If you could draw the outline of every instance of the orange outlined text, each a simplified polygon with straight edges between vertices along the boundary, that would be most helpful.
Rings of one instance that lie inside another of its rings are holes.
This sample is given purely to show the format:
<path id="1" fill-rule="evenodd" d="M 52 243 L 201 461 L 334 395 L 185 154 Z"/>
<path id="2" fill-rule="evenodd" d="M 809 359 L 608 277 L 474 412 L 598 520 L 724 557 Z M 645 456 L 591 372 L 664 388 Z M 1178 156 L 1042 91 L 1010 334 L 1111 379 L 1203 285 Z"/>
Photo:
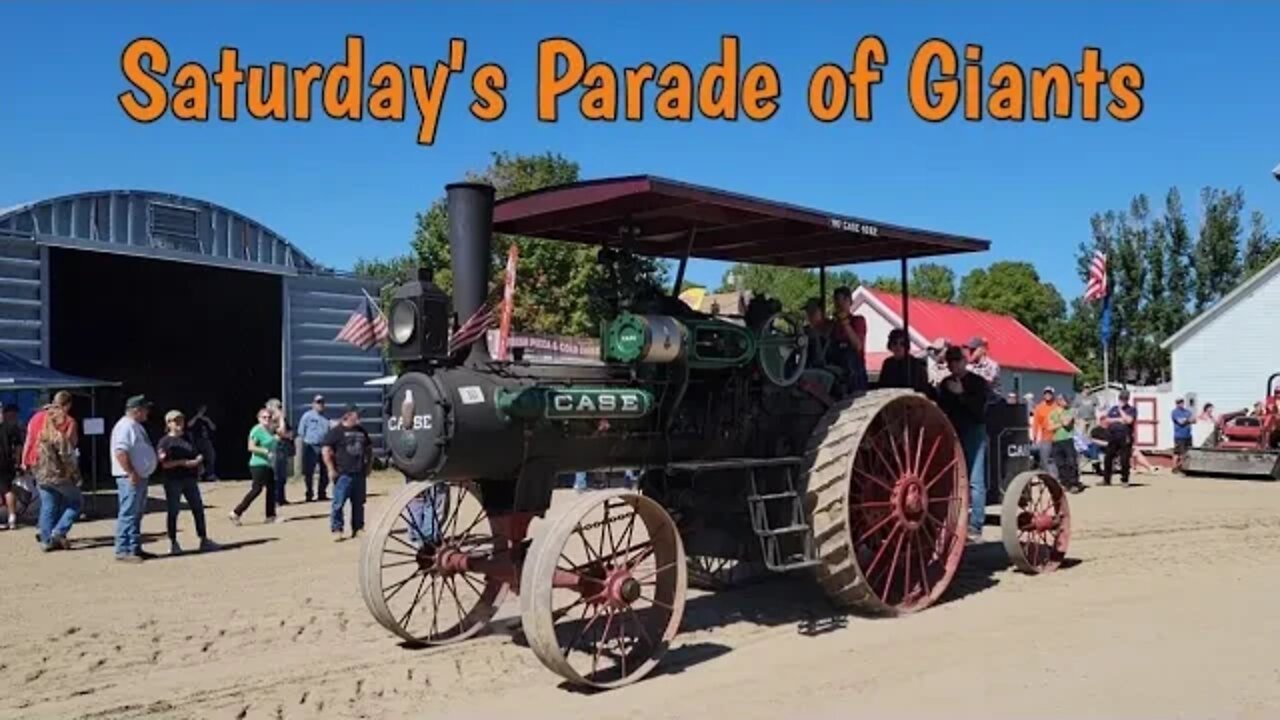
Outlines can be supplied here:
<path id="1" fill-rule="evenodd" d="M 418 145 L 435 143 L 447 96 L 471 94 L 462 100 L 475 122 L 496 122 L 508 114 L 508 70 L 493 62 L 476 62 L 468 77 L 453 80 L 467 69 L 467 41 L 451 38 L 442 58 L 428 66 L 368 61 L 364 37 L 348 35 L 339 61 L 291 66 L 283 62 L 245 63 L 238 48 L 221 47 L 214 66 L 174 60 L 160 40 L 143 36 L 127 44 L 120 57 L 121 73 L 130 87 L 116 97 L 127 117 L 144 124 L 168 117 L 189 122 L 253 120 L 307 122 L 322 116 L 337 120 L 400 122 L 416 112 Z M 1143 113 L 1145 76 L 1133 62 L 1104 67 L 1100 48 L 1084 47 L 1077 63 L 1052 62 L 1033 68 L 986 55 L 981 44 L 956 45 L 936 37 L 921 42 L 910 55 L 891 52 L 880 36 L 865 35 L 852 44 L 848 54 L 812 68 L 800 96 L 811 118 L 821 123 L 873 121 L 873 97 L 905 80 L 906 102 L 920 119 L 934 124 L 949 120 L 1018 122 L 1063 119 L 1134 121 Z M 702 67 L 674 60 L 617 67 L 592 56 L 573 39 L 557 37 L 542 39 L 534 49 L 528 82 L 534 83 L 534 115 L 539 122 L 555 123 L 567 112 L 595 122 L 693 121 L 695 117 L 712 120 L 765 122 L 781 110 L 783 79 L 772 63 L 751 61 L 738 36 L 721 35 L 717 54 Z"/>
<path id="2" fill-rule="evenodd" d="M 370 67 L 366 64 L 364 38 L 354 35 L 346 37 L 344 58 L 327 66 L 314 62 L 298 68 L 274 61 L 265 66 L 241 66 L 239 49 L 222 47 L 216 71 L 192 61 L 176 66 L 164 45 L 154 38 L 138 38 L 126 45 L 120 60 L 123 76 L 134 88 L 118 94 L 118 103 L 129 118 L 147 124 L 168 115 L 180 120 L 206 122 L 214 116 L 223 121 L 239 121 L 242 110 L 250 119 L 306 122 L 322 113 L 332 119 L 404 122 L 411 103 L 419 116 L 418 144 L 433 145 L 451 77 L 464 71 L 467 42 L 457 38 L 450 40 L 446 57 L 432 66 L 410 65 L 407 69 L 389 61 Z M 475 115 L 483 119 L 494 119 L 501 114 L 501 103 L 495 92 L 505 86 L 505 76 L 487 69 L 482 84 L 484 92 Z"/>
<path id="3" fill-rule="evenodd" d="M 935 38 L 922 43 L 912 57 L 908 73 L 908 96 L 912 108 L 919 117 L 930 122 L 943 122 L 959 110 L 965 120 L 977 122 L 987 119 L 1010 121 L 1064 119 L 1077 115 L 1086 121 L 1098 122 L 1103 108 L 1112 119 L 1125 122 L 1137 119 L 1143 111 L 1143 102 L 1139 92 L 1145 84 L 1144 74 L 1136 64 L 1124 63 L 1107 72 L 1101 62 L 1101 50 L 1089 47 L 1083 50 L 1078 70 L 1074 72 L 1060 62 L 1027 71 L 1014 62 L 999 62 L 987 72 L 982 45 L 967 44 L 961 52 L 945 40 Z M 1103 105 L 1102 91 L 1109 90 L 1112 99 Z"/>

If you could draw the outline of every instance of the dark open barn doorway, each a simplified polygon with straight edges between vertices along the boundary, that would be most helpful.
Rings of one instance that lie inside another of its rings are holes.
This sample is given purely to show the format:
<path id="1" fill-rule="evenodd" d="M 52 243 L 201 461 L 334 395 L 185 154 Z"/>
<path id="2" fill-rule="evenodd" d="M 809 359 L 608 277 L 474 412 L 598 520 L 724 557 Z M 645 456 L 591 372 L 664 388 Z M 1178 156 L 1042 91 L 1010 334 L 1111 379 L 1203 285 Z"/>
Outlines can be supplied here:
<path id="1" fill-rule="evenodd" d="M 122 386 L 97 391 L 97 415 L 106 419 L 106 433 L 122 413 L 126 397 L 145 393 L 155 404 L 148 426 L 154 440 L 162 436 L 164 412 L 177 408 L 191 417 L 202 403 L 218 428 L 214 441 L 218 477 L 241 478 L 248 477 L 246 439 L 257 410 L 271 397 L 282 397 L 282 279 L 272 275 L 160 260 L 56 248 L 50 254 L 50 353 L 52 366 L 64 372 L 122 382 Z M 99 442 L 99 484 L 111 482 L 105 437 Z M 80 419 L 90 416 L 89 399 L 76 398 L 75 416 Z M 87 473 L 90 442 L 83 443 L 82 458 Z"/>

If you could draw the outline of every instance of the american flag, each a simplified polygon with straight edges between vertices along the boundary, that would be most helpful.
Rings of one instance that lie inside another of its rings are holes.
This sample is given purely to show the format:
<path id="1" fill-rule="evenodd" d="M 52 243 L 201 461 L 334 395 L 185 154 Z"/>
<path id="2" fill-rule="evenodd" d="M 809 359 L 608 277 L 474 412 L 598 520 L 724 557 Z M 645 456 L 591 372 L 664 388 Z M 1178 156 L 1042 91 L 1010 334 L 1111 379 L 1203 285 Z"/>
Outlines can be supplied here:
<path id="1" fill-rule="evenodd" d="M 388 329 L 386 320 L 382 313 L 366 298 L 361 300 L 361 304 L 352 314 L 341 330 L 334 339 L 338 341 L 348 342 L 361 350 L 367 350 L 379 343 L 385 341 L 388 336 Z"/>
<path id="2" fill-rule="evenodd" d="M 482 306 L 455 331 L 449 340 L 449 347 L 448 351 L 450 355 L 473 343 L 486 333 L 494 324 L 494 314 L 491 306 L 487 303 Z"/>
<path id="3" fill-rule="evenodd" d="M 1097 301 L 1107 296 L 1107 255 L 1100 250 L 1095 252 L 1089 266 L 1089 274 L 1084 297 L 1086 301 Z"/>

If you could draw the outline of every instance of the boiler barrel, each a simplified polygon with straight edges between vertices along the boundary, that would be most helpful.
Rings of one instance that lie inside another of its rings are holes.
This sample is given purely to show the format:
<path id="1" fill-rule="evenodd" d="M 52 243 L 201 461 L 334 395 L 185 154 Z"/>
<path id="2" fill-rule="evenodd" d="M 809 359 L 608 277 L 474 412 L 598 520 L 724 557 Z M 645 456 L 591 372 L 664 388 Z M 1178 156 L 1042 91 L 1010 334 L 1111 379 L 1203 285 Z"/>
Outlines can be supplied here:
<path id="1" fill-rule="evenodd" d="M 594 421 L 582 422 L 576 432 L 566 432 L 561 424 L 531 421 L 517 417 L 523 408 L 511 407 L 509 400 L 528 388 L 571 386 L 582 393 L 584 384 L 598 388 L 615 387 L 620 394 L 644 392 L 626 386 L 602 368 L 594 370 L 596 378 L 517 377 L 505 376 L 477 368 L 457 367 L 430 373 L 411 372 L 399 377 L 390 394 L 386 424 L 387 448 L 397 468 L 413 479 L 516 479 L 524 467 L 535 461 L 548 471 L 565 472 L 607 467 L 641 467 L 670 453 L 665 434 L 646 431 L 653 425 L 654 407 L 643 417 L 610 419 L 610 433 L 596 432 Z"/>

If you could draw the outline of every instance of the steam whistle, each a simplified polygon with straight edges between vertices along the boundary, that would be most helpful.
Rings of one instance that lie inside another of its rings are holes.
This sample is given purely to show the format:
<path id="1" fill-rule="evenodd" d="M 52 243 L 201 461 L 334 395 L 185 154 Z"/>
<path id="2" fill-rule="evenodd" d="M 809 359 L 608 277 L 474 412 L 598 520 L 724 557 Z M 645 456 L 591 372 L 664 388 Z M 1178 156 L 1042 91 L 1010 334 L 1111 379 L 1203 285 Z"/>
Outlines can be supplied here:
<path id="1" fill-rule="evenodd" d="M 404 398 L 401 404 L 401 414 L 400 419 L 402 428 L 411 428 L 415 407 L 415 402 L 413 396 L 413 392 L 410 387 L 405 390 Z"/>

